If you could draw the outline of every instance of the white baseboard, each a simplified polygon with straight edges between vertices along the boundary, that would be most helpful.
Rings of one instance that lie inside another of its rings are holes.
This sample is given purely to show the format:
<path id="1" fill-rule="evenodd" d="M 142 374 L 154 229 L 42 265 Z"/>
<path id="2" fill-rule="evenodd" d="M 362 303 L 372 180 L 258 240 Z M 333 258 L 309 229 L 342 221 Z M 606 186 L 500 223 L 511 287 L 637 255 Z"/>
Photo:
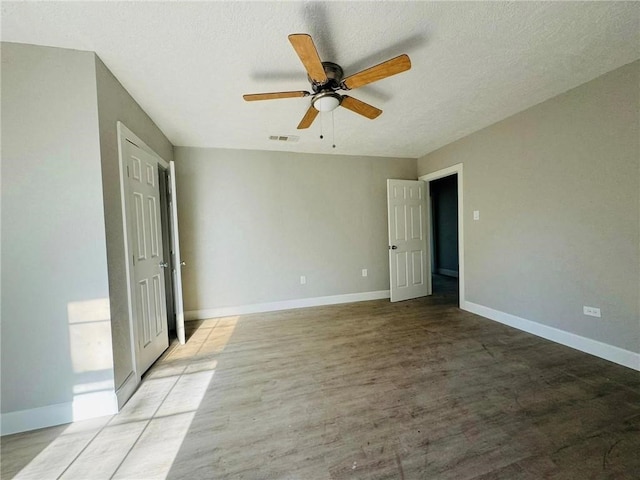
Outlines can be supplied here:
<path id="1" fill-rule="evenodd" d="M 257 304 L 188 311 L 185 312 L 185 320 L 189 321 L 202 319 L 267 312 L 317 306 L 329 305 L 390 298 L 390 290 L 376 291 L 328 296 L 299 299 Z"/>
<path id="2" fill-rule="evenodd" d="M 58 425 L 114 414 L 118 412 L 116 395 L 112 390 L 75 395 L 73 402 L 62 403 L 32 409 L 3 413 L 0 417 L 0 435 L 5 435 L 43 428 Z"/>
<path id="3" fill-rule="evenodd" d="M 441 268 L 437 268 L 437 273 L 441 275 L 453 277 L 458 278 L 459 274 L 459 272 L 455 270 L 445 269 Z"/>
<path id="4" fill-rule="evenodd" d="M 133 370 L 129 375 L 115 393 L 116 393 L 117 400 L 119 409 L 120 407 L 121 409 L 124 405 L 138 388 L 140 381 L 140 379 Z"/>
<path id="5" fill-rule="evenodd" d="M 572 333 L 522 318 L 471 302 L 465 300 L 460 308 L 467 311 L 532 334 L 581 351 L 607 360 L 632 369 L 640 371 L 640 354 Z"/>

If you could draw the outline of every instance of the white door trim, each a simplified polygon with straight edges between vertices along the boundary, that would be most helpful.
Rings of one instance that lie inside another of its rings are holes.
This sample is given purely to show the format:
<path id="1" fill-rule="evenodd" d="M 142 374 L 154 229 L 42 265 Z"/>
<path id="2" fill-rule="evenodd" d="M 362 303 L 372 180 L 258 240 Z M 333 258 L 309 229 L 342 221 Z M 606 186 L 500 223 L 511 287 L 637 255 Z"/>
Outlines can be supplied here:
<path id="1" fill-rule="evenodd" d="M 127 293 L 127 308 L 131 347 L 131 359 L 134 377 L 129 376 L 125 382 L 116 393 L 118 400 L 118 408 L 121 408 L 134 392 L 141 380 L 142 372 L 139 371 L 136 355 L 137 347 L 137 332 L 135 326 L 135 315 L 133 307 L 132 286 L 135 282 L 133 278 L 134 270 L 131 252 L 129 247 L 131 240 L 131 232 L 128 226 L 128 218 L 126 196 L 128 190 L 124 152 L 125 142 L 129 141 L 156 159 L 159 165 L 169 170 L 169 163 L 165 161 L 119 120 L 117 126 L 119 165 L 119 173 L 124 240 L 124 249 L 126 260 L 125 264 Z"/>
<path id="2" fill-rule="evenodd" d="M 420 176 L 419 179 L 427 183 L 427 198 L 429 205 L 427 210 L 430 211 L 431 207 L 428 186 L 429 182 L 435 180 L 452 175 L 457 174 L 458 217 L 458 239 L 459 273 L 458 279 L 459 283 L 459 306 L 464 305 L 465 299 L 465 295 L 464 240 L 464 225 L 463 192 L 463 164 L 461 163 L 427 174 Z M 431 225 L 432 219 L 430 215 L 428 217 L 428 226 L 430 232 L 433 225 Z"/>

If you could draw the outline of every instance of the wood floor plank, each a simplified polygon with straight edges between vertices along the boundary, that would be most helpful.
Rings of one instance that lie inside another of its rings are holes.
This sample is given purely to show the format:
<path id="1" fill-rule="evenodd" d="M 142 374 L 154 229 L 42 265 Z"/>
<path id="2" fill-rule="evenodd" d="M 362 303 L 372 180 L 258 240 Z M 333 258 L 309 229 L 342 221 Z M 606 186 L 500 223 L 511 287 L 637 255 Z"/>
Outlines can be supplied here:
<path id="1" fill-rule="evenodd" d="M 143 385 L 122 412 L 111 420 L 106 429 L 135 422 L 135 438 L 120 440 L 131 447 L 115 474 L 115 478 L 378 479 L 485 479 L 594 478 L 637 479 L 640 468 L 640 383 L 637 372 L 458 310 L 452 293 L 394 304 L 384 300 L 189 322 L 187 346 L 174 343 L 146 376 Z M 11 478 L 20 472 L 5 470 L 4 465 L 25 465 L 10 459 L 32 439 L 35 458 L 57 440 L 51 429 L 2 438 L 3 478 Z M 80 455 L 66 473 L 82 472 L 86 477 L 90 459 Z M 122 450 L 88 445 L 86 456 L 99 451 Z M 95 465 L 108 464 L 112 470 L 113 461 L 102 460 Z"/>

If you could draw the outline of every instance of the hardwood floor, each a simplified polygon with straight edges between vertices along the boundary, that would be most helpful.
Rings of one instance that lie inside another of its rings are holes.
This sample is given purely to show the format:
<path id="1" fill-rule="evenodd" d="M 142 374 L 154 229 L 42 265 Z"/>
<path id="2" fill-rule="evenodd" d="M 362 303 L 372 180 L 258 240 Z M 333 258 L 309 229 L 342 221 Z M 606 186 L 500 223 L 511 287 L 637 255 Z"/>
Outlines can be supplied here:
<path id="1" fill-rule="evenodd" d="M 2 478 L 128 478 L 359 479 L 639 479 L 640 468 L 640 375 L 634 371 L 456 309 L 456 290 L 450 288 L 432 297 L 392 304 L 384 300 L 191 322 L 189 342 L 183 347 L 175 343 L 152 368 L 137 393 L 117 416 L 2 437 Z"/>

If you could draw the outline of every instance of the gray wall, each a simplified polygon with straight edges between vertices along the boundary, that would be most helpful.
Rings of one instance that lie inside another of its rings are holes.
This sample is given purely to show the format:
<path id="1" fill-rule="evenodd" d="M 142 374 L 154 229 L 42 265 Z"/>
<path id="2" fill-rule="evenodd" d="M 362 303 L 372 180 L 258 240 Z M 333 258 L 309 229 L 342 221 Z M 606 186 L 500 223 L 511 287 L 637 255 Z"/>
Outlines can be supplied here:
<path id="1" fill-rule="evenodd" d="M 102 180 L 104 195 L 104 210 L 106 225 L 110 299 L 112 323 L 115 377 L 115 385 L 118 389 L 133 369 L 127 302 L 127 285 L 126 281 L 123 221 L 122 213 L 117 132 L 117 121 L 121 121 L 160 156 L 167 161 L 173 160 L 173 147 L 164 135 L 107 68 L 100 59 L 96 57 L 96 71 L 100 148 L 102 164 Z"/>
<path id="2" fill-rule="evenodd" d="M 386 178 L 416 179 L 416 159 L 402 159 L 176 147 L 179 220 L 182 255 L 189 265 L 183 269 L 185 310 L 199 310 L 322 296 L 385 290 L 389 290 L 386 190 Z M 300 285 L 300 275 L 307 275 L 307 285 Z M 369 277 L 361 277 L 362 268 L 368 268 Z"/>
<path id="3" fill-rule="evenodd" d="M 3 413 L 71 402 L 74 397 L 74 387 L 113 380 L 108 302 L 107 265 L 98 128 L 94 53 L 2 43 L 2 216 L 1 220 L 2 234 L 2 327 L 1 392 Z"/>
<path id="4" fill-rule="evenodd" d="M 423 175 L 460 162 L 464 163 L 465 300 L 635 352 L 640 352 L 640 315 L 639 296 L 640 274 L 640 187 L 639 104 L 640 62 L 634 62 L 449 145 L 418 160 L 418 174 Z M 583 316 L 582 305 L 601 307 L 603 319 Z M 480 210 L 480 221 L 472 221 L 472 210 Z"/>

